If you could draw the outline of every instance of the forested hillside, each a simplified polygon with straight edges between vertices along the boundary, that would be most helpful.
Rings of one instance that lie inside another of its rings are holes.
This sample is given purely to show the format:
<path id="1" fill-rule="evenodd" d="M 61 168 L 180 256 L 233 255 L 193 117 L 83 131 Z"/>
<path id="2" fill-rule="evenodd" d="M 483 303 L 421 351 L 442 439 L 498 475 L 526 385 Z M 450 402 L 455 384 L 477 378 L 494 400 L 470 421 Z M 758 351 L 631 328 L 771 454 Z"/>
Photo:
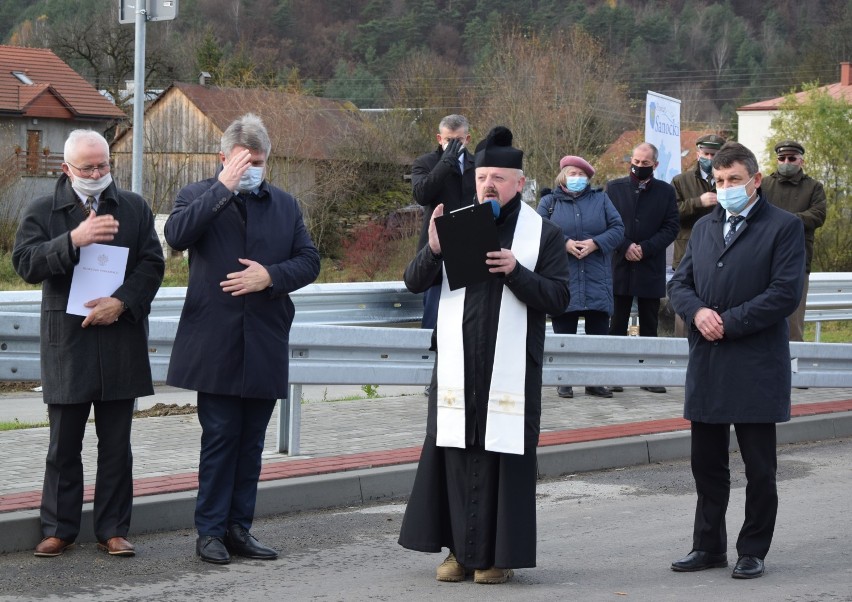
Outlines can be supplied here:
<path id="1" fill-rule="evenodd" d="M 684 120 L 710 123 L 729 120 L 737 105 L 782 94 L 804 81 L 836 82 L 838 62 L 852 57 L 852 0 L 779 0 L 774 2 L 683 0 L 585 0 L 180 0 L 178 20 L 148 24 L 148 84 L 157 87 L 176 79 L 194 81 L 201 70 L 212 72 L 217 84 L 286 86 L 320 95 L 349 99 L 361 108 L 396 105 L 394 82 L 426 62 L 440 67 L 449 82 L 462 84 L 444 95 L 442 110 L 447 113 L 481 91 L 478 72 L 495 52 L 496 32 L 511 30 L 548 39 L 564 37 L 574 27 L 595 38 L 630 99 L 641 99 L 648 88 L 689 101 Z M 116 89 L 133 76 L 132 25 L 117 25 L 117 0 L 3 0 L 0 10 L 0 38 L 11 44 L 51 47 L 99 86 Z M 420 105 L 435 98 L 407 98 L 403 100 Z M 431 75 L 435 86 L 441 86 L 440 73 Z"/>
<path id="2" fill-rule="evenodd" d="M 805 84 L 824 84 L 839 81 L 839 62 L 852 60 L 852 0 L 724 0 L 250 0 L 180 0 L 177 20 L 147 23 L 146 81 L 149 88 L 164 88 L 176 80 L 192 82 L 205 70 L 219 86 L 275 88 L 350 101 L 360 108 L 392 108 L 397 110 L 370 113 L 369 125 L 354 140 L 334 131 L 326 142 L 340 159 L 327 169 L 329 188 L 306 214 L 313 235 L 327 255 L 336 253 L 350 226 L 411 203 L 410 186 L 403 180 L 401 164 L 432 147 L 438 120 L 451 112 L 469 116 L 475 143 L 495 124 L 509 125 L 524 156 L 525 173 L 542 187 L 551 185 L 561 155 L 577 153 L 594 161 L 624 131 L 641 127 L 645 94 L 648 89 L 681 99 L 681 118 L 684 129 L 720 129 L 736 136 L 736 106 L 782 95 Z M 8 44 L 50 48 L 100 89 L 108 90 L 121 106 L 125 81 L 134 79 L 134 26 L 118 24 L 118 0 L 1 0 L 0 5 L 0 39 Z M 837 143 L 810 145 L 809 166 L 828 165 L 840 175 L 830 191 L 833 215 L 848 217 L 848 175 L 849 138 L 842 127 L 832 126 Z M 819 241 L 830 257 L 841 257 L 833 249 L 849 248 L 846 223 L 834 219 Z M 625 171 L 620 164 L 598 170 L 598 184 Z M 375 165 L 399 166 L 397 174 L 377 182 Z M 849 124 L 847 107 L 842 105 L 835 124 Z M 822 266 L 848 270 L 849 258 L 840 263 L 823 261 Z M 806 126 L 818 134 L 828 128 Z"/>

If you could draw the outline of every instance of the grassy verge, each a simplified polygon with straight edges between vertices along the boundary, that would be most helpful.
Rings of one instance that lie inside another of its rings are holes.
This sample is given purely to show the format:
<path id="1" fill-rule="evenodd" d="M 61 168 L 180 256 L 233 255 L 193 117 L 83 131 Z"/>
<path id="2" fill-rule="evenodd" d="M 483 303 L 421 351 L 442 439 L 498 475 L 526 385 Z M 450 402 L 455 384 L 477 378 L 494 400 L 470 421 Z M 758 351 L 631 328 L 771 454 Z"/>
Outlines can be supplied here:
<path id="1" fill-rule="evenodd" d="M 820 343 L 852 343 L 852 321 L 830 321 L 821 323 Z M 816 324 L 812 322 L 806 322 L 805 327 L 804 340 L 810 342 L 815 342 Z"/>
<path id="2" fill-rule="evenodd" d="M 48 422 L 38 422 L 34 423 L 30 422 L 20 422 L 17 418 L 13 421 L 0 421 L 0 431 L 6 431 L 24 429 L 43 427 L 49 426 Z"/>

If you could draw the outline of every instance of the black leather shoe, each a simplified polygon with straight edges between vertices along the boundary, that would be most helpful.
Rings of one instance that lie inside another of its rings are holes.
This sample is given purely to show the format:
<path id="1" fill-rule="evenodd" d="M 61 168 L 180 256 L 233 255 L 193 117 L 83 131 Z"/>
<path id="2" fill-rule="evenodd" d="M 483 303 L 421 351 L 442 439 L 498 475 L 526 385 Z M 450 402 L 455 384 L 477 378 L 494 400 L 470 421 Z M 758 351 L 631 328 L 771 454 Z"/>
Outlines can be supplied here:
<path id="1" fill-rule="evenodd" d="M 573 388 L 570 386 L 558 386 L 557 389 L 557 395 L 562 398 L 573 398 Z"/>
<path id="2" fill-rule="evenodd" d="M 252 559 L 273 560 L 279 556 L 277 551 L 263 545 L 252 535 L 245 529 L 238 525 L 231 525 L 227 531 L 224 540 L 225 545 L 230 552 L 235 555 Z"/>
<path id="3" fill-rule="evenodd" d="M 661 386 L 645 386 L 640 388 L 644 390 L 653 393 L 666 393 L 667 391 L 665 387 Z"/>
<path id="4" fill-rule="evenodd" d="M 196 552 L 202 561 L 208 562 L 214 564 L 228 564 L 230 561 L 230 556 L 221 537 L 211 536 L 198 536 L 196 544 Z"/>
<path id="5" fill-rule="evenodd" d="M 764 561 L 756 556 L 748 555 L 742 555 L 739 558 L 732 572 L 732 578 L 741 579 L 748 579 L 757 578 L 763 575 L 764 571 Z"/>
<path id="6" fill-rule="evenodd" d="M 610 391 L 613 392 L 623 392 L 624 390 L 623 386 L 611 386 L 613 387 L 609 387 Z"/>
<path id="7" fill-rule="evenodd" d="M 723 568 L 728 566 L 727 557 L 725 553 L 711 553 L 697 550 L 693 550 L 685 557 L 672 563 L 671 570 L 679 572 L 690 572 L 703 570 L 713 568 Z"/>
<path id="8" fill-rule="evenodd" d="M 612 398 L 612 393 L 608 387 L 602 386 L 596 386 L 594 387 L 585 387 L 586 394 L 599 397 L 606 398 Z"/>

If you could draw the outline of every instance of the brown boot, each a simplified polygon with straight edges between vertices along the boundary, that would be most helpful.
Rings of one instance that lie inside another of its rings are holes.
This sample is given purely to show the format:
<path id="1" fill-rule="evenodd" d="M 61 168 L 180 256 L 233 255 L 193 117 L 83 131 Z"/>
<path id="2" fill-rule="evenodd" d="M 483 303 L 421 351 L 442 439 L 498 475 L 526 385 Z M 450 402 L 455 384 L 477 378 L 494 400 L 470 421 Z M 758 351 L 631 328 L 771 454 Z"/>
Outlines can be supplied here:
<path id="1" fill-rule="evenodd" d="M 452 582 L 459 582 L 464 580 L 465 576 L 465 569 L 457 560 L 451 551 L 441 565 L 437 568 L 436 577 L 437 581 Z"/>
<path id="2" fill-rule="evenodd" d="M 474 576 L 474 582 L 478 584 L 500 584 L 504 583 L 513 576 L 513 569 L 502 569 L 493 567 L 485 570 L 476 570 Z"/>

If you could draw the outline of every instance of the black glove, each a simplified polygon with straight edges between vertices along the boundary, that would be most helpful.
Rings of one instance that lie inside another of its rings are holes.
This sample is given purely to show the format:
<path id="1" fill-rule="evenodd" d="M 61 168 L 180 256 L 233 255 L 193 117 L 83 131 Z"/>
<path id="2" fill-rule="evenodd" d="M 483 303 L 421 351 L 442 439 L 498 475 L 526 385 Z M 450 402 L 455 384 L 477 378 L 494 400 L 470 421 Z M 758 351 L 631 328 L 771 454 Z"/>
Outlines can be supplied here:
<path id="1" fill-rule="evenodd" d="M 457 139 L 451 139 L 448 144 L 447 147 L 443 152 L 441 160 L 457 169 L 459 165 L 459 157 L 463 152 L 463 144 L 461 140 Z"/>

